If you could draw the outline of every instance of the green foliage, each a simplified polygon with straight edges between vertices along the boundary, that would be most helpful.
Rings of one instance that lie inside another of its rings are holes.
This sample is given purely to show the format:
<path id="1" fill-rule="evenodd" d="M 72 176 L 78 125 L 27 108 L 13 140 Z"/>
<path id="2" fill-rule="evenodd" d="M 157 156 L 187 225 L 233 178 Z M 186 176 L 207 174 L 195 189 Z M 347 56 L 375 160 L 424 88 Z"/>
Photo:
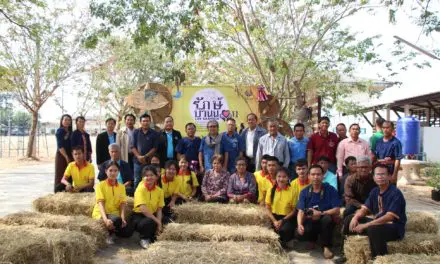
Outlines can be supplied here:
<path id="1" fill-rule="evenodd" d="M 434 166 L 425 168 L 425 176 L 429 177 L 427 184 L 437 190 L 440 190 L 440 163 L 436 163 L 438 164 L 434 164 Z"/>

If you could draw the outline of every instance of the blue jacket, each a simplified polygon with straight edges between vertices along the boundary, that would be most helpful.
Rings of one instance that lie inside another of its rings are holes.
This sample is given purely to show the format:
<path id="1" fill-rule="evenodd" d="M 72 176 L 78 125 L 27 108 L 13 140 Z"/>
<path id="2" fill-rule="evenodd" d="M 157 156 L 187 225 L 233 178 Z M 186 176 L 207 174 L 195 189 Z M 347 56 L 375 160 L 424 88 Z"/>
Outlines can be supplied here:
<path id="1" fill-rule="evenodd" d="M 267 134 L 267 131 L 263 128 L 262 127 L 257 125 L 255 132 L 253 148 L 253 160 L 255 160 L 258 146 L 259 140 L 263 135 Z M 243 141 L 245 146 L 245 150 L 244 154 L 246 155 L 246 153 L 247 145 L 246 147 L 247 142 L 246 137 L 247 139 L 247 134 L 249 130 L 249 128 L 245 128 L 241 133 L 240 135 Z"/>

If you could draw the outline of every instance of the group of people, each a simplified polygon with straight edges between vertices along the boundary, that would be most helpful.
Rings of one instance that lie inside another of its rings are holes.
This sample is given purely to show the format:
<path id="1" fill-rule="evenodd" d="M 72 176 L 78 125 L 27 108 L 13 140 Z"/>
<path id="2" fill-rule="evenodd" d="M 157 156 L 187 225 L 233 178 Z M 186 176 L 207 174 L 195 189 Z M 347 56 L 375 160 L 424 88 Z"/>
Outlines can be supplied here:
<path id="1" fill-rule="evenodd" d="M 268 120 L 267 129 L 259 127 L 257 115 L 250 113 L 247 117 L 248 127 L 238 133 L 235 119 L 227 119 L 227 130 L 220 134 L 218 121 L 212 120 L 207 123 L 208 134 L 202 138 L 196 136 L 196 127 L 193 122 L 185 125 L 186 138 L 174 128 L 174 119 L 170 116 L 166 117 L 161 132 L 150 128 L 151 118 L 147 113 L 140 116 L 140 128 L 135 128 L 136 117 L 131 114 L 124 116 L 125 127 L 115 133 L 116 120 L 110 118 L 106 120 L 106 131 L 99 134 L 96 140 L 96 162 L 99 169 L 98 184 L 94 186 L 95 173 L 92 163 L 92 151 L 90 137 L 86 131 L 84 117 L 76 117 L 76 130 L 72 132 L 72 118 L 68 115 L 63 115 L 56 134 L 58 146 L 56 157 L 55 191 L 82 192 L 96 192 L 96 203 L 92 217 L 103 220 L 110 232 L 109 243 L 117 236 L 128 237 L 135 231 L 140 233 L 140 245 L 146 249 L 164 225 L 173 220 L 172 207 L 193 200 L 221 203 L 256 203 L 264 206 L 283 247 L 291 247 L 294 238 L 309 241 L 309 246 L 313 248 L 319 236 L 325 258 L 333 258 L 332 245 L 334 227 L 342 220 L 344 224 L 343 235 L 356 233 L 369 235 L 372 256 L 387 254 L 386 242 L 403 238 L 406 220 L 405 211 L 405 201 L 401 193 L 395 186 L 403 148 L 398 139 L 393 136 L 394 124 L 380 118 L 376 120 L 376 131 L 369 143 L 359 137 L 360 125 L 352 124 L 349 128 L 349 137 L 344 124 L 337 124 L 337 134 L 329 131 L 330 120 L 326 117 L 319 118 L 318 131 L 305 138 L 305 126 L 299 123 L 294 126 L 293 137 L 287 138 L 278 132 L 279 126 L 277 119 Z M 134 196 L 134 209 L 129 221 L 125 216 L 126 196 Z M 340 209 L 345 206 L 344 215 L 340 218 Z"/>

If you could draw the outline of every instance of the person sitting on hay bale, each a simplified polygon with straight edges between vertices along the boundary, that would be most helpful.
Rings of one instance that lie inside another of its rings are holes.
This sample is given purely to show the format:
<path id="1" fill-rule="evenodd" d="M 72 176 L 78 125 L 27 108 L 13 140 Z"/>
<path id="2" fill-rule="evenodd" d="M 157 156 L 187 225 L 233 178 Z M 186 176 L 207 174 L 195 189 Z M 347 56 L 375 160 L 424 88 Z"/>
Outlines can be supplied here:
<path id="1" fill-rule="evenodd" d="M 194 172 L 190 170 L 188 161 L 187 160 L 185 156 L 182 156 L 179 161 L 179 171 L 176 180 L 180 182 L 180 189 L 179 193 L 183 196 L 186 201 L 190 201 L 191 200 L 195 197 L 197 192 L 197 188 L 199 187 L 199 183 L 195 173 Z"/>
<path id="2" fill-rule="evenodd" d="M 229 200 L 229 202 L 234 203 L 254 203 L 256 199 L 256 183 L 255 176 L 251 173 L 246 170 L 247 166 L 246 157 L 238 157 L 235 162 L 236 166 L 236 172 L 230 176 L 228 185 L 228 189 L 227 193 Z"/>
<path id="3" fill-rule="evenodd" d="M 94 219 L 102 219 L 106 227 L 109 231 L 110 236 L 106 240 L 107 244 L 114 244 L 114 236 L 123 237 L 130 237 L 133 231 L 127 225 L 125 214 L 125 209 L 127 202 L 127 198 L 124 184 L 119 183 L 117 179 L 120 167 L 116 161 L 105 162 L 106 166 L 105 171 L 107 178 L 106 180 L 100 182 L 96 187 L 96 203 L 93 210 L 92 217 Z"/>
<path id="4" fill-rule="evenodd" d="M 119 167 L 119 172 L 117 176 L 117 182 L 125 186 L 126 194 L 132 198 L 134 194 L 133 183 L 134 179 L 133 174 L 128 163 L 120 159 L 120 154 L 121 152 L 119 144 L 113 143 L 108 146 L 108 149 L 111 159 L 104 162 L 99 168 L 98 180 L 103 181 L 107 179 L 106 168 L 108 164 L 114 162 L 118 163 Z"/>
<path id="5" fill-rule="evenodd" d="M 311 243 L 309 248 L 313 248 L 319 236 L 324 250 L 324 257 L 327 259 L 331 259 L 334 255 L 330 248 L 333 238 L 333 230 L 337 221 L 339 220 L 340 209 L 339 208 L 341 204 L 337 190 L 328 184 L 323 182 L 323 177 L 324 171 L 322 167 L 314 163 L 309 170 L 309 178 L 312 184 L 301 191 L 297 206 L 298 212 L 297 220 L 298 226 L 298 233 L 301 239 L 305 239 Z"/>
<path id="6" fill-rule="evenodd" d="M 60 185 L 59 184 L 56 191 L 79 192 L 94 192 L 93 186 L 94 186 L 95 173 L 93 165 L 85 160 L 83 147 L 79 146 L 72 147 L 72 154 L 74 161 L 69 164 L 66 169 Z M 70 176 L 72 179 L 72 185 L 69 181 Z"/>
<path id="7" fill-rule="evenodd" d="M 165 164 L 165 173 L 161 177 L 160 183 L 159 185 L 162 189 L 164 193 L 165 206 L 162 211 L 163 213 L 163 223 L 166 224 L 170 222 L 173 218 L 171 209 L 177 204 L 181 204 L 185 201 L 186 197 L 182 194 L 180 194 L 180 181 L 176 179 L 177 171 L 179 170 L 177 162 L 173 160 L 168 160 Z"/>
<path id="8" fill-rule="evenodd" d="M 268 173 L 264 179 L 262 181 L 262 189 L 261 191 L 263 198 L 260 203 L 260 205 L 265 206 L 265 198 L 267 194 L 272 188 L 274 185 L 276 181 L 276 177 L 279 167 L 280 169 L 279 163 L 279 159 L 274 156 L 268 156 L 266 160 L 267 160 L 267 169 Z"/>
<path id="9" fill-rule="evenodd" d="M 149 166 L 145 166 L 142 171 L 144 178 L 138 186 L 135 192 L 133 213 L 131 216 L 131 225 L 135 231 L 139 232 L 140 236 L 140 244 L 144 249 L 148 248 L 149 244 L 155 240 L 156 236 L 162 229 L 162 209 L 165 205 L 164 198 L 164 192 L 157 184 L 159 177 L 156 168 Z"/>
<path id="10" fill-rule="evenodd" d="M 348 215 L 354 214 L 357 210 L 361 208 L 362 204 L 366 201 L 371 191 L 377 186 L 371 174 L 371 159 L 367 156 L 362 156 L 357 159 L 357 173 L 348 177 L 345 183 L 345 193 L 344 195 L 346 203 L 346 208 L 344 211 L 343 218 L 346 219 Z"/>
<path id="11" fill-rule="evenodd" d="M 392 179 L 392 175 L 388 166 L 384 164 L 378 164 L 374 169 L 374 180 L 378 186 L 371 191 L 368 198 L 365 203 L 355 215 L 349 216 L 344 225 L 344 234 L 355 233 L 367 235 L 369 239 L 371 253 L 373 259 L 377 256 L 385 255 L 388 253 L 387 242 L 403 239 L 405 234 L 405 226 L 407 221 L 406 212 L 406 202 L 402 193 L 395 185 L 391 184 Z M 375 218 L 366 218 L 367 213 L 372 213 Z"/>
<path id="12" fill-rule="evenodd" d="M 229 177 L 229 173 L 223 169 L 223 157 L 220 155 L 213 155 L 212 158 L 212 169 L 208 170 L 205 174 L 202 184 L 202 196 L 203 194 L 202 200 L 208 202 L 221 203 L 225 203 L 228 201 L 227 194 L 228 183 Z"/>
<path id="13" fill-rule="evenodd" d="M 288 242 L 293 241 L 296 225 L 296 221 L 295 217 L 296 213 L 296 208 L 295 190 L 289 183 L 289 173 L 285 168 L 281 168 L 277 174 L 276 182 L 272 188 L 267 193 L 265 201 L 268 215 L 272 222 L 275 231 L 279 234 L 282 247 L 292 247 L 292 245 L 288 246 Z"/>
<path id="14" fill-rule="evenodd" d="M 300 194 L 303 189 L 310 185 L 310 181 L 308 177 L 308 164 L 306 159 L 301 159 L 296 161 L 294 166 L 297 177 L 297 178 L 290 183 L 291 187 L 295 190 L 294 194 L 295 204 L 297 203 Z"/>
<path id="15" fill-rule="evenodd" d="M 254 175 L 256 179 L 257 186 L 258 192 L 257 190 L 258 200 L 259 205 L 265 198 L 262 191 L 263 189 L 263 185 L 262 187 L 265 178 L 268 174 L 267 169 L 267 158 L 271 156 L 267 154 L 266 154 L 264 155 L 263 155 L 260 166 L 261 166 L 261 170 L 255 172 Z"/>

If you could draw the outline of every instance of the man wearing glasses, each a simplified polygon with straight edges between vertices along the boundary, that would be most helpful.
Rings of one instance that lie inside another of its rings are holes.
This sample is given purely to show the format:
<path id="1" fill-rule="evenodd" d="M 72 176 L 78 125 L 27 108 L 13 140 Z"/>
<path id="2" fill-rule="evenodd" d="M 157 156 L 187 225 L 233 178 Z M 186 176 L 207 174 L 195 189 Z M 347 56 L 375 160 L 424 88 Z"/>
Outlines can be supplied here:
<path id="1" fill-rule="evenodd" d="M 217 121 L 213 120 L 207 122 L 208 135 L 203 138 L 200 145 L 198 158 L 199 157 L 200 172 L 203 173 L 211 169 L 212 168 L 211 159 L 215 153 L 216 154 L 221 155 L 221 143 L 222 135 L 218 133 L 219 125 Z"/>
<path id="2" fill-rule="evenodd" d="M 354 233 L 367 235 L 369 239 L 370 248 L 373 260 L 377 256 L 388 254 L 387 246 L 387 242 L 403 239 L 405 232 L 405 226 L 407 221 L 406 212 L 406 202 L 402 193 L 395 185 L 390 184 L 391 176 L 388 165 L 383 164 L 378 164 L 374 170 L 374 180 L 378 186 L 371 191 L 368 198 L 359 211 L 354 215 L 350 221 L 345 221 L 344 230 L 344 234 Z M 367 214 L 372 214 L 373 218 L 366 217 Z"/>

